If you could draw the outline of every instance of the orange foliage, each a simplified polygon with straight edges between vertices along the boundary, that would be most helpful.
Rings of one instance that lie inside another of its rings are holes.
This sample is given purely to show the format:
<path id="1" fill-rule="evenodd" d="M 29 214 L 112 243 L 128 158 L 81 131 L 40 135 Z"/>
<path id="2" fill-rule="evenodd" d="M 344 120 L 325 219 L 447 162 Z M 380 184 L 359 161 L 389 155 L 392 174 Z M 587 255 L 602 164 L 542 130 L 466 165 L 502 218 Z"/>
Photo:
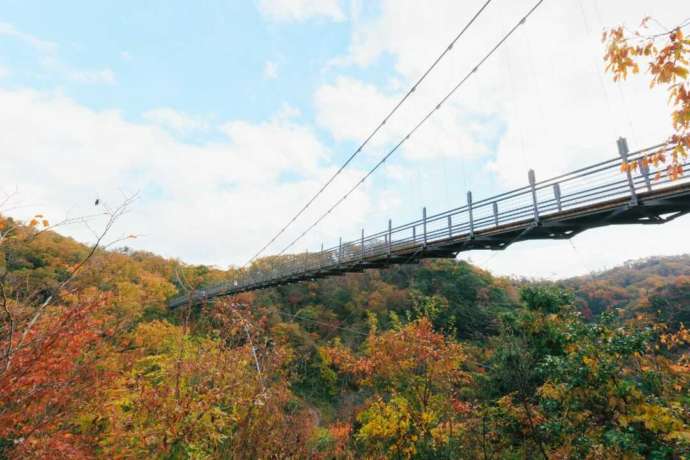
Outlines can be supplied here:
<path id="1" fill-rule="evenodd" d="M 96 366 L 98 354 L 95 348 L 101 339 L 101 322 L 96 314 L 104 305 L 104 297 L 92 297 L 74 305 L 53 307 L 46 311 L 30 329 L 25 323 L 26 334 L 13 334 L 12 352 L 0 372 L 0 386 L 3 390 L 0 394 L 0 437 L 19 440 L 11 452 L 12 456 L 18 458 L 85 458 L 89 456 L 86 438 L 79 434 L 74 434 L 68 418 L 94 394 L 99 390 L 99 384 L 105 377 Z M 1 344 L 6 351 L 10 345 L 8 336 L 3 336 Z"/>
<path id="2" fill-rule="evenodd" d="M 615 81 L 627 78 L 629 74 L 637 74 L 640 70 L 639 61 L 647 61 L 647 72 L 651 78 L 650 87 L 662 86 L 666 87 L 669 95 L 669 102 L 673 109 L 671 114 L 672 126 L 674 134 L 670 136 L 667 143 L 672 146 L 670 158 L 666 157 L 665 148 L 643 161 L 649 164 L 665 164 L 668 176 L 672 179 L 678 179 L 683 173 L 682 159 L 687 158 L 690 151 L 690 83 L 688 79 L 690 72 L 690 39 L 685 36 L 679 26 L 668 32 L 646 37 L 637 31 L 632 37 L 625 34 L 624 28 L 620 26 L 604 33 L 603 38 L 607 48 L 605 54 L 606 70 L 612 73 Z M 637 162 L 623 165 L 623 169 L 634 169 L 638 167 Z M 642 29 L 646 29 L 650 18 L 646 18 L 642 23 Z M 657 44 L 660 39 L 664 43 Z"/>
<path id="3" fill-rule="evenodd" d="M 372 383 L 376 380 L 398 381 L 411 375 L 425 374 L 437 380 L 451 382 L 463 380 L 465 375 L 457 368 L 465 357 L 462 347 L 441 334 L 434 331 L 431 322 L 425 317 L 397 331 L 388 331 L 377 336 L 374 329 L 367 339 L 367 355 L 360 357 L 355 357 L 342 346 L 330 347 L 325 350 L 334 363 L 343 370 L 360 378 L 363 383 Z"/>

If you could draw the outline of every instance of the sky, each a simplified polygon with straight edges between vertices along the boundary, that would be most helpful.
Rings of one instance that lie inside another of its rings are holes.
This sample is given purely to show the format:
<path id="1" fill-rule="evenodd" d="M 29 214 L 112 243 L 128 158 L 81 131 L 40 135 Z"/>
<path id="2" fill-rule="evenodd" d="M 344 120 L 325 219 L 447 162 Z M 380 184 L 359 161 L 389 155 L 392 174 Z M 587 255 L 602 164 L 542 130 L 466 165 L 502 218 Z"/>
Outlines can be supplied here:
<path id="1" fill-rule="evenodd" d="M 40 212 L 54 222 L 94 214 L 135 194 L 137 199 L 113 230 L 112 236 L 135 234 L 126 245 L 186 261 L 225 267 L 244 264 L 295 214 L 367 136 L 480 7 L 485 0 L 438 0 L 423 3 L 413 0 L 328 0 L 84 1 L 0 0 L 0 194 L 10 197 L 0 212 L 25 220 Z M 384 229 L 390 217 L 396 224 L 420 218 L 423 206 L 432 214 L 463 205 L 469 189 L 477 200 L 525 184 L 530 167 L 542 178 L 617 156 L 616 138 L 626 136 L 632 150 L 657 144 L 670 134 L 669 110 L 664 92 L 650 91 L 644 76 L 615 84 L 603 70 L 601 32 L 620 23 L 633 30 L 646 15 L 655 18 L 651 28 L 676 25 L 690 16 L 690 9 L 680 0 L 548 0 L 381 169 L 294 247 L 294 251 L 314 250 L 345 240 Z M 531 7 L 535 0 L 494 0 L 453 49 L 324 194 L 265 252 L 278 253 L 351 187 L 444 96 Z M 558 278 L 609 268 L 634 258 L 690 252 L 687 216 L 663 226 L 610 227 L 586 232 L 569 241 L 523 242 L 498 253 L 471 251 L 460 256 L 499 275 Z M 90 243 L 103 219 L 89 218 L 88 222 L 59 227 L 60 232 Z"/>

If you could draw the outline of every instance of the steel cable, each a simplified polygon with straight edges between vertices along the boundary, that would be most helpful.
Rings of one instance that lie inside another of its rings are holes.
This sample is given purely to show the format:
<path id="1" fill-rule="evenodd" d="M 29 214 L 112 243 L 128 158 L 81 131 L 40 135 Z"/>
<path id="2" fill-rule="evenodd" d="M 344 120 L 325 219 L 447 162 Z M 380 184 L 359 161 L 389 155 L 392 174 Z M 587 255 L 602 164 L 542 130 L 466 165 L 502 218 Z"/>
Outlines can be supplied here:
<path id="1" fill-rule="evenodd" d="M 339 168 L 322 186 L 317 192 L 288 222 L 282 229 L 248 261 L 245 266 L 257 259 L 260 255 L 284 233 L 286 229 L 302 215 L 335 179 L 363 149 L 369 142 L 380 130 L 417 88 L 444 57 L 447 53 L 451 51 L 456 43 L 489 5 L 493 0 L 486 0 L 482 6 L 474 15 L 424 73 L 377 126 Z"/>
<path id="2" fill-rule="evenodd" d="M 334 210 L 338 206 L 344 201 L 380 167 L 391 156 L 439 109 L 459 88 L 465 84 L 470 78 L 514 33 L 534 12 L 545 0 L 539 0 L 518 23 L 514 25 L 484 57 L 449 91 L 433 109 L 428 112 L 391 150 L 344 195 L 303 232 L 282 250 L 278 255 L 282 255 L 292 247 Z"/>

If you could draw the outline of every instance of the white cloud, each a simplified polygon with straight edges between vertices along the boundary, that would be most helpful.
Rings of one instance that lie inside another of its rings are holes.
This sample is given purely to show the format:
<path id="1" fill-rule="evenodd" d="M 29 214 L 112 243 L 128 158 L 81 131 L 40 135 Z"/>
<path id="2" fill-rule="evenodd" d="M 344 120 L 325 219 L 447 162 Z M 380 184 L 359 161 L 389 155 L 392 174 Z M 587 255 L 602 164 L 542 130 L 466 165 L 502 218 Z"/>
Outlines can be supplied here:
<path id="1" fill-rule="evenodd" d="M 4 78 L 10 75 L 10 70 L 5 67 L 0 65 L 0 78 Z"/>
<path id="2" fill-rule="evenodd" d="M 186 114 L 167 107 L 162 107 L 148 111 L 143 114 L 143 118 L 148 121 L 159 126 L 170 130 L 175 133 L 183 134 L 203 130 L 207 130 L 209 127 L 207 122 L 201 119 Z"/>
<path id="3" fill-rule="evenodd" d="M 296 118 L 301 115 L 301 111 L 295 107 L 285 103 L 281 107 L 277 112 L 274 117 L 277 120 L 281 120 L 288 121 Z"/>
<path id="4" fill-rule="evenodd" d="M 77 82 L 89 84 L 101 84 L 112 85 L 116 83 L 116 79 L 113 71 L 108 68 L 97 70 L 71 69 L 66 68 L 65 71 L 65 76 L 70 80 Z"/>
<path id="5" fill-rule="evenodd" d="M 468 260 L 498 275 L 517 277 L 556 279 L 586 274 L 591 272 L 615 267 L 629 260 L 655 256 L 677 255 L 683 253 L 690 253 L 690 245 L 687 238 L 687 230 L 690 223 L 690 216 L 685 216 L 673 222 L 659 226 L 640 225 L 606 227 L 587 231 L 577 236 L 571 241 L 558 240 L 552 241 L 533 241 L 517 243 L 500 252 L 484 252 L 474 251 L 461 254 L 460 258 Z"/>
<path id="6" fill-rule="evenodd" d="M 40 211 L 57 221 L 68 208 L 73 216 L 92 214 L 95 197 L 113 204 L 121 199 L 121 193 L 141 191 L 142 197 L 115 232 L 143 234 L 143 238 L 130 242 L 133 246 L 180 258 L 189 262 L 216 264 L 242 263 L 258 249 L 335 170 L 326 164 L 331 153 L 315 136 L 311 129 L 295 122 L 286 108 L 272 120 L 257 124 L 232 120 L 219 127 L 227 139 L 199 146 L 180 142 L 157 126 L 127 122 L 115 111 L 93 111 L 59 94 L 23 90 L 19 91 L 0 90 L 0 122 L 5 128 L 0 144 L 8 168 L 0 168 L 0 182 L 7 191 L 17 187 L 21 201 L 33 206 L 16 210 L 15 215 L 23 218 Z M 337 240 L 344 219 L 357 225 L 376 210 L 376 203 L 372 202 L 365 185 L 301 244 L 295 250 L 318 247 L 323 239 L 327 243 Z M 272 249 L 285 244 L 338 198 L 363 172 L 352 168 L 342 175 L 326 193 Z M 77 227 L 64 230 L 83 241 L 91 238 L 89 231 Z"/>
<path id="7" fill-rule="evenodd" d="M 235 121 L 224 124 L 221 128 L 246 163 L 245 167 L 255 172 L 255 177 L 245 177 L 244 180 L 253 181 L 263 181 L 272 174 L 277 174 L 288 171 L 304 177 L 308 177 L 318 173 L 321 161 L 326 159 L 328 152 L 315 137 L 310 128 L 288 121 L 284 118 L 258 124 L 254 124 L 243 121 Z"/>
<path id="8" fill-rule="evenodd" d="M 395 102 L 393 97 L 386 96 L 378 87 L 351 78 L 340 77 L 332 84 L 325 84 L 318 88 L 315 94 L 315 104 L 317 111 L 317 119 L 320 125 L 328 129 L 336 140 L 356 140 L 363 139 L 382 119 Z"/>
<path id="9" fill-rule="evenodd" d="M 263 75 L 265 79 L 270 79 L 268 80 L 276 79 L 278 76 L 278 66 L 275 62 L 271 61 L 266 61 L 265 65 L 264 66 Z"/>
<path id="10" fill-rule="evenodd" d="M 321 17 L 337 21 L 343 21 L 346 17 L 341 7 L 340 0 L 259 0 L 259 9 L 262 14 L 276 21 L 283 21 L 298 22 L 317 17 Z"/>
<path id="11" fill-rule="evenodd" d="M 114 73 L 110 68 L 96 69 L 87 69 L 74 67 L 67 64 L 58 58 L 58 45 L 53 42 L 41 39 L 31 34 L 20 31 L 14 25 L 4 22 L 0 22 L 0 36 L 5 36 L 17 39 L 31 47 L 39 53 L 39 63 L 42 67 L 53 75 L 71 81 L 87 84 L 101 84 L 112 85 L 116 83 L 116 78 Z"/>
<path id="12" fill-rule="evenodd" d="M 0 22 L 0 35 L 17 39 L 31 46 L 37 50 L 46 53 L 51 53 L 57 51 L 57 44 L 53 42 L 41 39 L 35 36 L 18 30 L 11 24 L 4 22 Z"/>
<path id="13" fill-rule="evenodd" d="M 650 15 L 670 24 L 684 13 L 683 6 L 672 0 L 664 0 L 651 4 L 642 0 L 627 2 L 624 10 L 614 2 L 581 1 L 562 4 L 545 3 L 507 43 L 505 47 L 484 64 L 415 137 L 422 140 L 407 149 L 408 158 L 435 158 L 433 151 L 451 152 L 454 148 L 482 153 L 482 140 L 492 139 L 501 125 L 506 126 L 489 171 L 495 172 L 506 187 L 524 183 L 525 170 L 531 166 L 542 177 L 615 155 L 615 139 L 621 135 L 628 137 L 632 149 L 654 144 L 670 133 L 666 95 L 649 91 L 645 80 L 638 78 L 621 85 L 612 84 L 610 76 L 603 73 L 601 28 L 623 22 L 635 27 L 643 17 Z M 355 17 L 350 52 L 338 61 L 366 67 L 385 54 L 393 57 L 397 74 L 390 77 L 404 79 L 406 89 L 418 78 L 483 2 L 479 0 L 462 1 L 444 0 L 435 3 L 433 8 L 420 8 L 415 0 L 387 0 L 381 3 L 381 14 L 373 18 Z M 453 87 L 533 4 L 532 0 L 517 0 L 500 6 L 492 4 L 388 124 L 402 127 L 397 130 L 387 129 L 390 141 L 401 136 L 414 119 L 425 113 Z M 320 89 L 316 99 L 321 123 L 337 137 L 360 138 L 402 93 L 396 92 L 390 96 L 387 88 L 361 83 L 347 85 L 337 82 Z"/>
<path id="14" fill-rule="evenodd" d="M 411 170 L 424 171 L 435 165 L 440 157 L 461 159 L 471 155 L 489 160 L 466 186 L 473 189 L 491 182 L 487 177 L 499 179 L 493 194 L 526 183 L 527 170 L 534 167 L 540 179 L 618 155 L 614 144 L 618 136 L 626 136 L 632 149 L 653 145 L 669 134 L 670 128 L 665 93 L 651 92 L 642 77 L 617 86 L 603 73 L 601 28 L 624 23 L 634 28 L 648 14 L 669 25 L 685 16 L 684 5 L 672 0 L 627 2 L 623 10 L 617 2 L 580 1 L 576 2 L 545 2 L 518 32 L 413 136 L 403 153 Z M 399 88 L 408 89 L 484 1 L 439 0 L 432 8 L 421 8 L 416 0 L 384 0 L 375 19 L 352 14 L 354 27 L 349 54 L 331 60 L 331 69 L 351 65 L 367 68 L 383 56 L 392 58 L 396 71 L 383 86 L 343 77 L 321 87 L 314 96 L 319 123 L 338 140 L 362 141 L 404 93 Z M 441 99 L 533 4 L 533 0 L 518 0 L 491 6 L 373 140 L 371 148 L 376 157 L 381 157 L 381 148 L 402 138 L 409 128 Z M 630 258 L 669 253 L 690 252 L 686 218 L 662 227 L 607 228 L 578 236 L 574 242 L 586 260 L 588 270 L 611 266 Z M 532 276 L 561 276 L 584 271 L 568 242 L 521 243 L 492 258 L 489 268 L 497 271 Z M 428 203 L 440 202 L 442 184 L 427 182 L 422 186 L 431 190 Z M 466 163 L 458 161 L 452 169 L 463 170 Z M 475 262 L 490 258 L 472 253 Z"/>
<path id="15" fill-rule="evenodd" d="M 89 69 L 74 67 L 63 62 L 54 55 L 47 55 L 40 58 L 40 62 L 43 67 L 54 76 L 57 76 L 63 79 L 79 83 L 92 85 L 95 84 L 112 85 L 116 84 L 116 78 L 114 73 L 110 68 L 96 69 Z"/>
<path id="16" fill-rule="evenodd" d="M 323 84 L 314 95 L 318 123 L 329 131 L 336 140 L 348 140 L 359 142 L 366 138 L 405 94 L 398 90 L 390 93 L 383 91 L 374 85 L 346 77 L 338 77 L 334 84 Z M 493 120 L 477 118 L 475 110 L 467 109 L 458 104 L 447 104 L 443 110 L 439 111 L 403 145 L 403 155 L 410 160 L 432 160 L 442 158 L 475 158 L 489 153 L 486 142 L 495 129 Z M 413 94 L 394 116 L 384 124 L 366 149 L 366 153 L 378 157 L 406 136 L 412 129 L 438 102 L 433 93 L 420 91 Z M 465 126 L 464 130 L 458 130 L 457 126 Z"/>

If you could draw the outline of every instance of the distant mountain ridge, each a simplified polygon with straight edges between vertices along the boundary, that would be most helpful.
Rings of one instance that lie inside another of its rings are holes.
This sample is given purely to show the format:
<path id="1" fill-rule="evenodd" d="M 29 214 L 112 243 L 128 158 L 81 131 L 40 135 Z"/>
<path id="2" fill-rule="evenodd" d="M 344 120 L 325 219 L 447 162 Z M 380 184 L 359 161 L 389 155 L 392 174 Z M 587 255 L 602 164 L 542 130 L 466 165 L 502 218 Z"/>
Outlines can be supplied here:
<path id="1" fill-rule="evenodd" d="M 688 324 L 690 320 L 690 254 L 676 256 L 656 257 L 630 261 L 618 267 L 588 275 L 567 279 L 557 283 L 574 291 L 581 308 L 587 317 L 597 315 L 605 311 L 619 308 L 634 313 L 658 311 L 662 313 L 665 320 L 675 324 L 681 322 Z"/>

